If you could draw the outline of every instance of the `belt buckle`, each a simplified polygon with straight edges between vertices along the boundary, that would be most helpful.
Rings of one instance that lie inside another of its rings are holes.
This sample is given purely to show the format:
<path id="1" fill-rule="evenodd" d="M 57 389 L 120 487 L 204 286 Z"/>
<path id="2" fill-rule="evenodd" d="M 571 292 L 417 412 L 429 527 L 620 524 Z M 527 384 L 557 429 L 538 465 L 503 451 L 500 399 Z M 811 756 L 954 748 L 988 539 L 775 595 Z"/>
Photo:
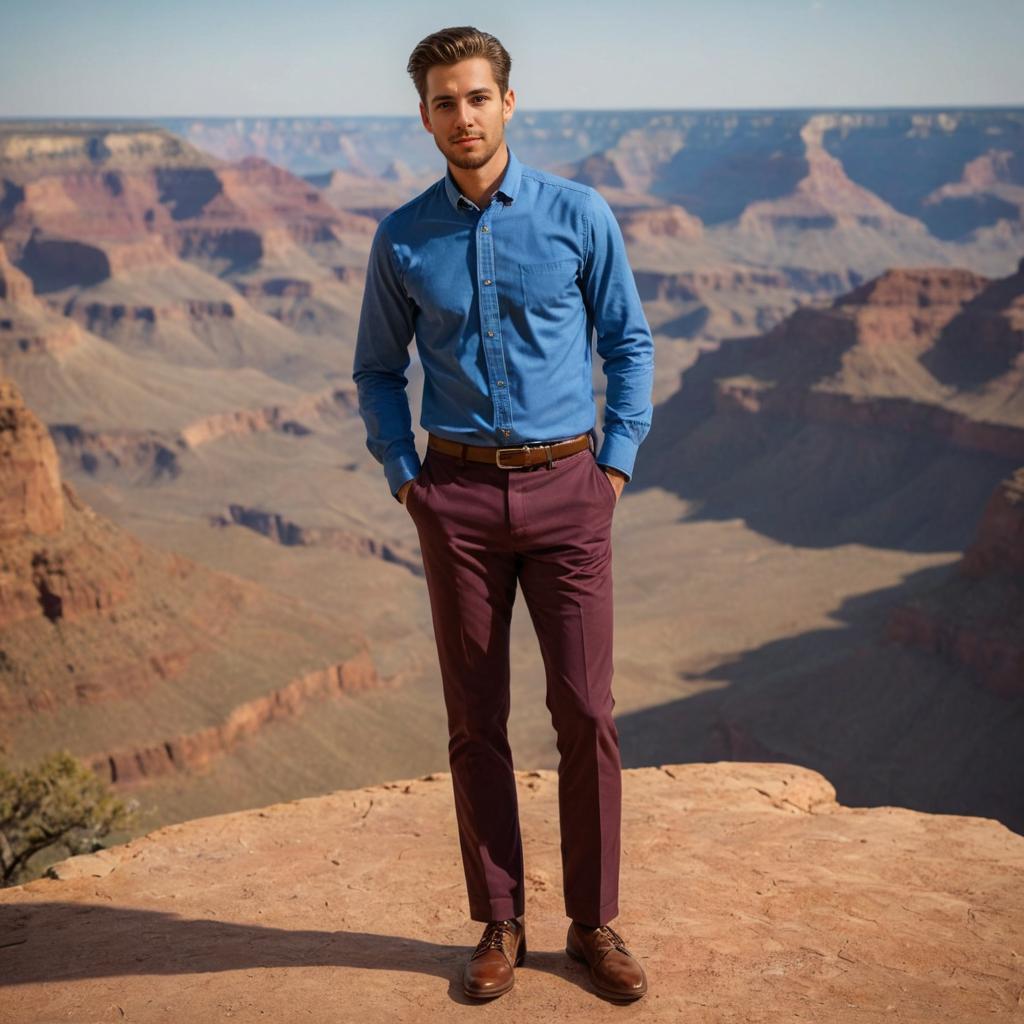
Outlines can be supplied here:
<path id="1" fill-rule="evenodd" d="M 504 465 L 501 461 L 502 453 L 506 451 L 512 452 L 527 451 L 532 447 L 528 444 L 524 444 L 519 446 L 515 446 L 498 448 L 496 454 L 496 464 L 499 468 L 503 468 L 507 470 L 521 469 L 528 468 L 525 466 L 516 466 Z"/>

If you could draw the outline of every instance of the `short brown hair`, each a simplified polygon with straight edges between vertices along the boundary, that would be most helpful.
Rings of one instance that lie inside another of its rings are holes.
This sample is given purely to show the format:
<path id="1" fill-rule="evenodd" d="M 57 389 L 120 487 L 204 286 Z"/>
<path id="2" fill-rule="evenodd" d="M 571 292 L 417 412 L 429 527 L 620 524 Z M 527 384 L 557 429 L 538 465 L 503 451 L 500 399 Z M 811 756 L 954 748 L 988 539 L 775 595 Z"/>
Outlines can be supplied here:
<path id="1" fill-rule="evenodd" d="M 438 65 L 449 65 L 472 57 L 483 57 L 488 60 L 502 100 L 507 92 L 511 61 L 511 57 L 497 38 L 472 26 L 459 26 L 442 29 L 422 39 L 413 50 L 408 62 L 407 68 L 422 102 L 426 105 L 426 82 L 428 69 Z"/>

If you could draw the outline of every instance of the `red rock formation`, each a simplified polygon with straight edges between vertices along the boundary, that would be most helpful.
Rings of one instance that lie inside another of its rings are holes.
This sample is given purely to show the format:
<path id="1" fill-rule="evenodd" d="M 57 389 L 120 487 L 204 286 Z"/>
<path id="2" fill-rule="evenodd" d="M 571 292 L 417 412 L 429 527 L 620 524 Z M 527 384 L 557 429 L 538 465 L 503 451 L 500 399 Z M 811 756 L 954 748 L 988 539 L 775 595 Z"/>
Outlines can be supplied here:
<path id="1" fill-rule="evenodd" d="M 4 484 L 0 533 L 5 543 L 6 563 L 0 595 L 0 627 L 41 618 L 68 623 L 97 617 L 137 597 L 138 572 L 153 557 L 136 539 L 101 519 L 82 501 L 70 483 L 60 480 L 55 448 L 44 426 L 25 408 L 11 382 L 0 383 L 3 426 L 0 430 Z M 157 559 L 168 581 L 188 579 L 198 567 L 170 552 Z M 78 698 L 86 698 L 79 675 Z"/>
<path id="2" fill-rule="evenodd" d="M 225 514 L 211 517 L 211 522 L 217 526 L 241 525 L 258 533 L 277 543 L 288 546 L 313 546 L 343 551 L 404 566 L 415 575 L 422 575 L 422 560 L 415 552 L 402 550 L 402 546 L 347 529 L 328 527 L 308 527 L 287 519 L 280 514 L 232 503 Z"/>
<path id="3" fill-rule="evenodd" d="M 678 205 L 671 205 L 663 207 L 624 209 L 616 207 L 616 215 L 626 240 L 635 243 L 663 237 L 689 241 L 697 241 L 703 237 L 703 225 L 699 218 L 694 216 Z"/>
<path id="4" fill-rule="evenodd" d="M 779 198 L 755 201 L 747 205 L 739 219 L 739 229 L 750 234 L 769 234 L 785 230 L 880 229 L 912 236 L 927 235 L 927 230 L 920 221 L 900 213 L 875 194 L 851 181 L 840 162 L 826 151 L 823 144 L 823 135 L 837 124 L 835 115 L 815 115 L 810 118 L 800 132 L 804 145 L 806 172 L 791 191 Z"/>
<path id="5" fill-rule="evenodd" d="M 687 271 L 672 272 L 638 268 L 634 273 L 641 300 L 654 306 L 649 312 L 655 332 L 677 338 L 688 338 L 712 341 L 732 340 L 756 330 L 765 330 L 785 319 L 803 302 L 827 299 L 850 284 L 845 275 L 829 271 L 805 271 L 797 268 L 775 269 L 758 269 L 745 265 L 724 263 Z"/>
<path id="6" fill-rule="evenodd" d="M 887 640 L 926 651 L 969 670 L 977 685 L 1002 697 L 1011 698 L 1024 696 L 1024 643 L 1021 639 L 1024 617 L 1020 613 L 1020 594 L 1016 598 L 1015 621 L 1007 627 L 1012 635 L 998 635 L 997 630 L 1004 628 L 1004 623 L 959 622 L 944 607 L 939 613 L 926 608 L 902 606 L 892 610 L 887 619 L 885 635 Z"/>
<path id="7" fill-rule="evenodd" d="M 22 247 L 21 261 L 35 279 L 45 281 L 50 288 L 72 285 L 90 285 L 129 271 L 170 265 L 173 261 L 172 254 L 161 237 L 152 237 L 135 240 L 84 240 L 86 227 L 77 238 L 56 233 L 51 230 L 35 230 Z M 60 229 L 65 232 L 72 230 L 69 224 Z"/>
<path id="8" fill-rule="evenodd" d="M 190 677 L 201 676 L 208 663 L 230 663 L 232 644 L 252 644 L 253 629 L 275 629 L 294 612 L 290 604 L 245 580 L 211 571 L 173 552 L 153 550 L 88 508 L 69 483 L 60 481 L 56 451 L 44 426 L 25 406 L 12 382 L 0 379 L 0 539 L 4 548 L 0 573 L 0 627 L 4 632 L 3 657 L 0 661 L 0 720 L 8 723 L 68 707 L 139 700 L 168 683 L 180 688 L 175 705 L 187 710 Z M 375 677 L 366 658 L 346 655 L 331 669 L 309 671 L 301 678 L 240 700 L 235 718 L 229 712 L 223 736 L 233 739 L 272 717 L 277 706 L 290 706 L 335 684 L 351 689 L 373 684 Z M 325 649 L 364 650 L 365 643 L 338 633 L 335 623 Z M 117 713 L 110 718 L 111 735 L 117 734 Z M 245 681 L 234 680 L 235 689 L 245 690 Z M 300 643 L 295 656 L 308 658 Z"/>
<path id="9" fill-rule="evenodd" d="M 310 672 L 267 694 L 236 706 L 223 723 L 141 748 L 90 755 L 81 759 L 107 781 L 121 785 L 140 783 L 157 776 L 197 768 L 226 753 L 270 723 L 302 715 L 312 702 L 365 690 L 396 686 L 399 679 L 381 680 L 368 652 L 364 650 L 347 661 Z"/>
<path id="10" fill-rule="evenodd" d="M 125 271 L 169 262 L 175 257 L 248 263 L 289 252 L 292 246 L 372 234 L 377 224 L 372 218 L 339 210 L 329 204 L 314 186 L 261 158 L 249 157 L 234 165 L 209 157 L 165 132 L 124 132 L 85 126 L 80 130 L 50 133 L 6 131 L 0 143 L 0 170 L 13 191 L 3 236 L 12 257 L 34 279 L 52 288 L 99 281 Z"/>
<path id="11" fill-rule="evenodd" d="M 950 307 L 958 309 L 981 293 L 991 283 L 989 279 L 963 268 L 902 268 L 885 272 L 835 300 L 833 305 L 837 310 L 852 307 L 877 307 L 911 309 Z M 944 316 L 947 320 L 951 314 L 947 311 Z"/>
<path id="12" fill-rule="evenodd" d="M 987 453 L 1010 459 L 1024 459 L 1024 427 L 978 422 L 964 414 L 925 403 L 900 398 L 851 396 L 836 392 L 808 391 L 785 387 L 768 387 L 739 380 L 722 380 L 715 389 L 715 409 L 722 413 L 759 413 L 784 416 L 809 422 L 832 423 L 860 428 L 877 428 L 941 440 L 956 448 Z"/>
<path id="13" fill-rule="evenodd" d="M 143 547 L 129 535 L 111 538 L 111 530 L 86 507 L 70 484 L 61 481 L 56 449 L 45 427 L 24 404 L 14 382 L 2 378 L 0 388 L 0 538 L 4 543 L 4 564 L 0 584 L 0 626 L 42 619 L 65 622 L 100 616 L 128 600 L 136 588 L 136 569 L 144 557 Z M 164 570 L 170 578 L 189 575 L 186 561 L 170 554 L 164 558 Z M 35 695 L 21 692 L 26 707 L 51 705 L 54 699 L 41 692 Z M 0 689 L 0 707 L 8 703 Z"/>
<path id="14" fill-rule="evenodd" d="M 983 514 L 975 542 L 966 552 L 961 567 L 961 572 L 968 577 L 982 577 L 1001 572 L 1015 573 L 1024 577 L 1024 466 L 995 490 Z"/>
<path id="15" fill-rule="evenodd" d="M 864 428 L 878 428 L 940 439 L 954 446 L 1016 460 L 1024 459 L 1024 358 L 1024 271 L 994 282 L 965 270 L 918 268 L 887 272 L 835 300 L 829 308 L 802 307 L 762 336 L 730 343 L 726 350 L 703 357 L 722 368 L 709 369 L 714 405 L 721 413 L 764 414 Z M 970 354 L 991 370 L 980 389 Z M 962 366 L 959 385 L 954 373 Z"/>
<path id="16" fill-rule="evenodd" d="M 1019 186 L 1024 183 L 1024 164 L 1019 153 L 1007 148 L 992 148 L 966 163 L 960 181 L 943 183 L 921 199 L 922 216 L 936 237 L 981 242 L 1002 240 L 1012 245 L 1019 236 L 1019 227 L 1024 218 L 1024 194 Z"/>
<path id="17" fill-rule="evenodd" d="M 17 388 L 10 379 L 0 377 L 0 543 L 19 541 L 29 535 L 46 536 L 60 533 L 64 524 L 64 508 L 56 449 L 45 427 L 25 405 Z M 0 623 L 4 620 L 0 606 Z"/>
<path id="18" fill-rule="evenodd" d="M 1019 155 L 1008 149 L 999 149 L 993 148 L 965 164 L 962 176 L 962 183 L 973 188 L 983 189 L 999 184 L 1024 184 L 1024 162 Z"/>
<path id="19" fill-rule="evenodd" d="M 179 434 L 184 445 L 194 448 L 229 435 L 240 435 L 268 430 L 288 429 L 287 425 L 331 412 L 337 404 L 351 408 L 356 399 L 354 386 L 343 388 L 329 387 L 318 392 L 309 393 L 298 401 L 285 406 L 277 405 L 255 409 L 236 410 L 204 418 L 186 426 Z"/>
<path id="20" fill-rule="evenodd" d="M 101 467 L 147 469 L 154 479 L 161 476 L 176 476 L 180 470 L 179 460 L 182 453 L 229 436 L 241 436 L 265 431 L 304 432 L 303 420 L 312 420 L 342 411 L 348 417 L 356 411 L 357 397 L 354 386 L 331 387 L 310 393 L 295 402 L 248 409 L 238 409 L 202 418 L 186 425 L 176 433 L 144 429 L 106 430 L 88 430 L 73 424 L 52 423 L 50 429 L 58 449 L 65 457 L 77 459 L 91 472 Z"/>
<path id="21" fill-rule="evenodd" d="M 323 197 L 337 209 L 361 214 L 379 221 L 388 213 L 430 186 L 438 178 L 433 169 L 426 174 L 412 172 L 404 162 L 395 159 L 379 176 L 373 174 L 368 168 L 358 174 L 350 171 L 335 170 L 313 179 L 322 190 Z"/>
<path id="22" fill-rule="evenodd" d="M 823 292 L 834 291 L 844 283 L 839 276 L 831 272 L 819 273 L 723 266 L 672 273 L 638 269 L 634 274 L 641 298 L 644 302 L 659 301 L 692 301 L 701 299 L 712 293 L 734 294 L 762 289 L 794 290 L 808 292 Z"/>
<path id="23" fill-rule="evenodd" d="M 20 305 L 38 306 L 38 302 L 35 298 L 31 279 L 17 268 L 9 261 L 4 244 L 0 240 L 0 301 Z"/>
<path id="24" fill-rule="evenodd" d="M 931 652 L 972 672 L 978 684 L 1004 697 L 1024 696 L 1024 467 L 997 487 L 985 509 L 974 541 L 957 567 L 957 579 L 913 603 L 895 608 L 889 615 L 886 627 L 886 639 Z"/>
<path id="25" fill-rule="evenodd" d="M 189 326 L 198 322 L 231 321 L 241 318 L 244 314 L 244 305 L 227 300 L 211 300 L 189 299 L 172 303 L 156 305 L 147 303 L 104 302 L 93 299 L 83 301 L 73 298 L 62 309 L 63 316 L 80 325 L 86 330 L 106 337 L 121 325 L 139 325 L 144 328 L 151 325 L 173 323 Z"/>

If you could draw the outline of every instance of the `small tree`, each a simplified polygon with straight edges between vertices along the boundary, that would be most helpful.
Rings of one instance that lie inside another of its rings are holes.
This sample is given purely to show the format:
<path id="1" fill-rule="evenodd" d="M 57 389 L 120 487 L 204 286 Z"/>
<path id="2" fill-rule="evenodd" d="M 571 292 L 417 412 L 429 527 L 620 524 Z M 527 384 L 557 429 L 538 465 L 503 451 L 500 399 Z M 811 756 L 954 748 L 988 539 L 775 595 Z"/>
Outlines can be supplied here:
<path id="1" fill-rule="evenodd" d="M 134 816 L 135 803 L 127 804 L 110 792 L 104 782 L 65 750 L 44 757 L 35 767 L 13 772 L 0 763 L 0 886 L 15 885 L 22 877 L 32 856 L 50 847 L 63 846 L 70 855 L 91 852 L 104 847 L 98 840 L 113 830 L 130 824 Z"/>

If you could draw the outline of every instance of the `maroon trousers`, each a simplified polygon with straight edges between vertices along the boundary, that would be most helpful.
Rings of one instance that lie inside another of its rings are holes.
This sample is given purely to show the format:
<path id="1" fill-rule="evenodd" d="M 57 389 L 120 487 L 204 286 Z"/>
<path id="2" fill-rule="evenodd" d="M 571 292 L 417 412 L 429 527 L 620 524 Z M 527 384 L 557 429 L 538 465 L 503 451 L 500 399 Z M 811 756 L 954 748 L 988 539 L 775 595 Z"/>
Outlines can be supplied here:
<path id="1" fill-rule="evenodd" d="M 510 621 L 518 583 L 522 588 L 541 650 L 546 673 L 546 701 L 556 733 L 564 902 L 568 917 L 596 926 L 618 916 L 621 806 L 621 767 L 617 731 L 613 721 L 613 600 L 610 535 L 616 495 L 590 448 L 547 464 L 514 470 L 467 460 L 428 448 L 422 470 L 407 492 L 406 503 L 418 531 L 431 608 L 448 720 L 450 768 L 471 919 L 484 922 L 523 914 L 525 907 L 523 854 L 513 764 L 506 728 L 510 707 Z"/>

